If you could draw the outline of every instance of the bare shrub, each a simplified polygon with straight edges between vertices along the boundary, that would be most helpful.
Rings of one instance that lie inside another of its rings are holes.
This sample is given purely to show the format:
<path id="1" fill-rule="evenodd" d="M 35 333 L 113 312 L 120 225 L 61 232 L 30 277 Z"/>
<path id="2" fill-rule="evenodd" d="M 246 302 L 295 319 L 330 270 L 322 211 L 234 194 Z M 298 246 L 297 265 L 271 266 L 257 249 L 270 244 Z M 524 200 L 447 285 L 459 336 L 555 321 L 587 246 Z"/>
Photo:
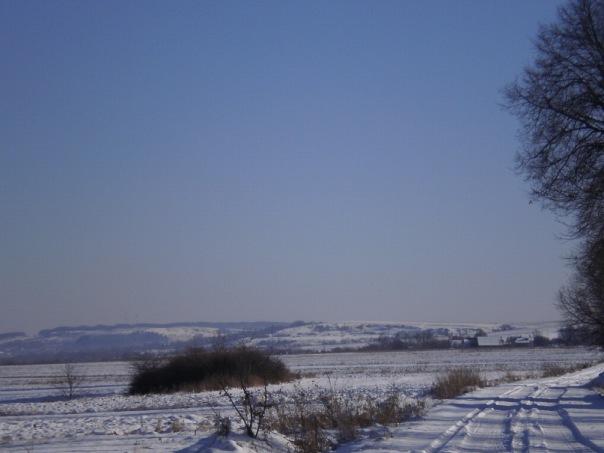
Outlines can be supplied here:
<path id="1" fill-rule="evenodd" d="M 308 390 L 300 387 L 296 387 L 289 400 L 282 398 L 274 407 L 270 414 L 269 424 L 271 428 L 291 438 L 298 451 L 302 453 L 310 453 L 321 452 L 329 450 L 333 445 L 326 433 L 327 423 L 318 405 Z"/>
<path id="2" fill-rule="evenodd" d="M 444 399 L 453 398 L 472 390 L 477 387 L 485 386 L 485 382 L 479 372 L 470 368 L 455 368 L 450 370 L 446 373 L 437 377 L 436 381 L 431 388 L 431 392 L 434 397 L 440 399 Z"/>
<path id="3" fill-rule="evenodd" d="M 328 451 L 338 443 L 348 442 L 358 438 L 362 429 L 378 424 L 391 425 L 400 423 L 423 414 L 425 410 L 424 401 L 402 399 L 398 391 L 392 391 L 386 398 L 379 400 L 352 392 L 338 391 L 333 387 L 321 392 L 318 397 L 314 397 L 306 390 L 298 388 L 289 402 L 281 401 L 271 413 L 271 428 L 291 438 L 299 451 L 305 453 Z"/>
<path id="4" fill-rule="evenodd" d="M 357 428 L 371 426 L 371 420 L 369 415 L 370 411 L 364 410 L 363 400 L 350 398 L 343 392 L 338 392 L 333 387 L 321 394 L 320 401 L 322 408 L 322 415 L 328 427 L 336 430 L 338 442 L 345 442 L 353 440 L 357 435 Z"/>
<path id="5" fill-rule="evenodd" d="M 259 433 L 265 426 L 265 416 L 269 408 L 273 406 L 273 399 L 268 390 L 268 384 L 264 384 L 262 392 L 254 391 L 249 388 L 250 384 L 245 375 L 241 375 L 239 382 L 239 389 L 242 394 L 238 399 L 231 390 L 231 385 L 225 380 L 222 385 L 221 394 L 227 398 L 243 424 L 246 434 L 250 437 L 257 438 Z"/>
<path id="6" fill-rule="evenodd" d="M 226 416 L 222 416 L 216 413 L 214 420 L 214 428 L 217 435 L 225 437 L 229 435 L 231 431 L 232 427 L 231 421 L 230 417 Z"/>
<path id="7" fill-rule="evenodd" d="M 427 409 L 425 400 L 419 399 L 406 399 L 398 404 L 398 411 L 393 414 L 396 416 L 387 423 L 381 423 L 383 424 L 396 423 L 400 423 L 416 418 L 420 417 L 424 415 Z"/>

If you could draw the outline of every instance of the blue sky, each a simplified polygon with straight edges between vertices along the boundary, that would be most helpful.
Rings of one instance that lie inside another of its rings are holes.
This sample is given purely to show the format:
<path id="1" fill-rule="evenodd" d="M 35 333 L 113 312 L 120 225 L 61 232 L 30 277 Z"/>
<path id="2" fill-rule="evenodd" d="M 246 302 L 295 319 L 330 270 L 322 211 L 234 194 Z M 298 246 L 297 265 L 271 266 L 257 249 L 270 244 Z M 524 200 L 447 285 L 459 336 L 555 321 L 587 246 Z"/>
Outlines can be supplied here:
<path id="1" fill-rule="evenodd" d="M 0 219 L 0 299 L 4 308 L 0 330 L 31 330 L 63 324 L 197 320 L 309 320 L 508 321 L 557 319 L 554 297 L 569 272 L 563 259 L 571 246 L 555 237 L 564 231 L 550 213 L 528 203 L 527 186 L 513 170 L 515 153 L 519 148 L 516 120 L 501 108 L 501 89 L 515 78 L 534 55 L 531 42 L 539 24 L 553 21 L 559 1 L 285 2 L 22 1 L 0 0 Z"/>

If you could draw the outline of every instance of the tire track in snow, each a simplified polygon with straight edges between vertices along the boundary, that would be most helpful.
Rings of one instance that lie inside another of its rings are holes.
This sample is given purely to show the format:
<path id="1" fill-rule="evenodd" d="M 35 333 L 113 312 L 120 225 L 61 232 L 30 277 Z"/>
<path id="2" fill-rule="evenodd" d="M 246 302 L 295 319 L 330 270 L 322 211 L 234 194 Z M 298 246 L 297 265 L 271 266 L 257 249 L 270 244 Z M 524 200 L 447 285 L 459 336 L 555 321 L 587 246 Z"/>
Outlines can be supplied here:
<path id="1" fill-rule="evenodd" d="M 595 444 L 589 439 L 583 435 L 566 410 L 559 404 L 564 395 L 569 391 L 566 388 L 558 398 L 557 411 L 558 415 L 562 421 L 562 425 L 566 427 L 570 432 L 576 442 L 596 452 L 603 453 L 604 449 L 599 447 Z"/>
<path id="2" fill-rule="evenodd" d="M 604 452 L 604 450 L 596 445 L 582 434 L 567 412 L 561 404 L 568 389 L 561 390 L 554 398 L 543 398 L 558 390 L 547 385 L 538 389 L 534 393 L 521 401 L 516 415 L 510 417 L 512 435 L 512 444 L 508 446 L 510 451 L 520 451 L 524 452 L 541 451 L 548 452 L 550 448 L 546 441 L 546 430 L 552 427 L 564 427 L 568 432 L 559 432 L 557 436 L 550 436 L 550 441 L 564 443 L 563 448 L 567 451 L 589 451 Z M 560 451 L 561 446 L 551 447 L 555 450 Z"/>
<path id="3" fill-rule="evenodd" d="M 448 446 L 463 430 L 466 438 L 473 430 L 472 426 L 476 423 L 475 420 L 480 417 L 484 417 L 489 412 L 494 411 L 498 403 L 503 401 L 519 392 L 526 390 L 526 385 L 519 385 L 484 403 L 482 407 L 475 409 L 464 416 L 463 418 L 452 425 L 436 439 L 430 443 L 430 445 L 426 452 L 435 453 L 446 450 Z"/>
<path id="4" fill-rule="evenodd" d="M 576 425 L 572 420 L 567 411 L 563 408 L 558 408 L 558 413 L 562 419 L 562 423 L 572 434 L 576 442 L 596 452 L 600 453 L 604 453 L 604 448 L 600 448 L 589 439 L 582 434 Z"/>
<path id="5" fill-rule="evenodd" d="M 583 435 L 561 403 L 567 390 L 562 391 L 549 401 L 543 396 L 556 391 L 549 386 L 523 385 L 514 388 L 488 401 L 484 405 L 473 410 L 451 426 L 432 442 L 426 452 L 435 453 L 445 451 L 455 451 L 474 450 L 483 442 L 494 441 L 493 428 L 488 424 L 498 424 L 494 414 L 500 411 L 508 412 L 502 421 L 500 448 L 496 448 L 497 451 L 532 452 L 546 452 L 551 451 L 547 443 L 543 423 L 547 426 L 560 426 L 566 428 L 568 436 L 563 434 L 558 440 L 565 442 L 565 451 L 592 451 L 604 453 L 604 449 L 599 447 Z M 515 403 L 508 407 L 501 403 Z M 528 394 L 522 395 L 525 390 L 530 390 Z M 559 447 L 553 449 L 559 451 Z"/>
<path id="6" fill-rule="evenodd" d="M 520 400 L 515 411 L 509 413 L 509 433 L 510 437 L 509 441 L 506 445 L 508 451 L 519 451 L 523 452 L 532 451 L 548 451 L 547 446 L 545 442 L 543 430 L 539 421 L 539 410 L 535 402 L 548 388 L 535 386 L 533 392 Z"/>
<path id="7" fill-rule="evenodd" d="M 519 411 L 519 407 L 517 406 L 508 411 L 504 424 L 502 435 L 502 443 L 505 451 L 511 451 L 512 447 L 513 435 L 512 428 L 516 415 Z"/>

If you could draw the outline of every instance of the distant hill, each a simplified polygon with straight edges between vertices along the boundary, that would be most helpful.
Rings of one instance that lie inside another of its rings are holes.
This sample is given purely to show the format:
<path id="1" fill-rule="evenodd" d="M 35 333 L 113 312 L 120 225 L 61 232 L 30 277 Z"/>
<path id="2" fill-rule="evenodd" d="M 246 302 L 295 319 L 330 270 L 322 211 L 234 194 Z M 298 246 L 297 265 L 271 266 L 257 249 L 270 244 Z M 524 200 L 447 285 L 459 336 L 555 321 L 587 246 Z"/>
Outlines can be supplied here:
<path id="1" fill-rule="evenodd" d="M 17 339 L 18 338 L 26 337 L 27 335 L 23 332 L 8 332 L 4 333 L 0 333 L 0 342 Z"/>
<path id="2" fill-rule="evenodd" d="M 115 360 L 134 358 L 150 354 L 164 354 L 191 347 L 210 347 L 219 341 L 229 343 L 246 341 L 257 336 L 270 335 L 279 330 L 288 327 L 292 323 L 268 322 L 184 322 L 163 324 L 155 323 L 82 326 L 65 326 L 42 330 L 37 335 L 29 336 L 22 333 L 0 334 L 0 363 L 34 363 L 32 362 Z"/>
<path id="3" fill-rule="evenodd" d="M 161 324 L 157 323 L 80 326 L 66 326 L 42 330 L 36 335 L 28 336 L 21 332 L 0 333 L 0 363 L 23 363 L 65 361 L 86 361 L 131 359 L 151 355 L 163 355 L 191 347 L 212 347 L 218 343 L 230 345 L 245 344 L 283 353 L 302 352 L 344 351 L 365 348 L 385 338 L 413 338 L 421 335 L 442 340 L 457 336 L 472 336 L 480 331 L 496 338 L 531 334 L 537 331 L 542 335 L 551 338 L 557 337 L 560 322 L 502 324 L 488 323 L 434 323 L 355 321 L 341 322 L 306 322 L 298 321 L 292 323 L 274 322 L 189 322 Z"/>

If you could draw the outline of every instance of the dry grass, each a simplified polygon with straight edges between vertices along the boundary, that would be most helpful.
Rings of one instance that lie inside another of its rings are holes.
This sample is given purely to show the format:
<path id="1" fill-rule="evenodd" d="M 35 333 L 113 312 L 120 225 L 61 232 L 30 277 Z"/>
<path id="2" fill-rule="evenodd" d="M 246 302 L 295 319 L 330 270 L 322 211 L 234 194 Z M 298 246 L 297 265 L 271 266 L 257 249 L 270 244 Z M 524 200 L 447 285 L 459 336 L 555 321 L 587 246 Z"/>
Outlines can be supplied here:
<path id="1" fill-rule="evenodd" d="M 318 399 L 312 397 L 308 391 L 298 388 L 290 401 L 276 405 L 271 415 L 270 428 L 292 438 L 299 452 L 304 453 L 326 452 L 339 443 L 349 442 L 357 438 L 362 429 L 378 424 L 383 425 L 394 425 L 421 415 L 425 412 L 425 401 L 403 399 L 397 391 L 393 391 L 384 399 L 377 401 L 369 397 L 347 392 L 341 392 L 331 389 L 322 392 Z"/>
<path id="2" fill-rule="evenodd" d="M 518 381 L 522 379 L 522 376 L 512 373 L 514 372 L 508 371 L 507 371 L 503 377 L 504 378 L 502 378 L 504 382 L 514 382 Z"/>
<path id="3" fill-rule="evenodd" d="M 175 420 L 171 421 L 170 426 L 170 431 L 173 432 L 180 432 L 184 430 L 184 426 L 183 422 L 177 419 L 178 420 Z"/>
<path id="4" fill-rule="evenodd" d="M 564 365 L 560 363 L 553 363 L 544 363 L 541 368 L 541 377 L 554 377 L 577 371 L 592 366 L 592 362 L 587 362 L 579 363 L 571 365 Z"/>
<path id="5" fill-rule="evenodd" d="M 216 414 L 214 421 L 214 425 L 215 433 L 220 436 L 228 436 L 232 429 L 232 424 L 230 418 L 227 416 L 223 416 Z"/>
<path id="6" fill-rule="evenodd" d="M 469 391 L 471 391 L 478 387 L 485 386 L 486 383 L 478 371 L 468 368 L 454 368 L 444 374 L 437 377 L 436 382 L 432 385 L 431 393 L 435 398 L 442 399 L 454 398 Z"/>

